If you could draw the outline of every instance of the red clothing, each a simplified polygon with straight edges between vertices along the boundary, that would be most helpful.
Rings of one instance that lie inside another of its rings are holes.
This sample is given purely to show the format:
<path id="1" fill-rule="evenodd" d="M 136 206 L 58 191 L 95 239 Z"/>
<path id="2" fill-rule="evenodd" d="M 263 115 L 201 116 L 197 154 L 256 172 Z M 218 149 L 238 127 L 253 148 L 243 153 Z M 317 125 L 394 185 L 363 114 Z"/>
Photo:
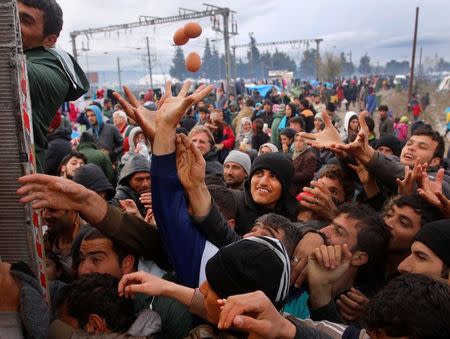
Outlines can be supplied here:
<path id="1" fill-rule="evenodd" d="M 419 104 L 417 103 L 415 104 L 414 104 L 412 108 L 413 114 L 414 117 L 418 117 L 419 116 L 421 112 L 421 108 Z"/>
<path id="2" fill-rule="evenodd" d="M 233 131 L 229 125 L 225 124 L 223 126 L 223 134 L 221 143 L 224 145 L 224 149 L 228 150 L 232 150 L 234 148 L 235 140 L 235 136 Z"/>
<path id="3" fill-rule="evenodd" d="M 339 87 L 337 91 L 337 94 L 339 102 L 341 102 L 344 98 L 344 91 L 342 87 Z"/>

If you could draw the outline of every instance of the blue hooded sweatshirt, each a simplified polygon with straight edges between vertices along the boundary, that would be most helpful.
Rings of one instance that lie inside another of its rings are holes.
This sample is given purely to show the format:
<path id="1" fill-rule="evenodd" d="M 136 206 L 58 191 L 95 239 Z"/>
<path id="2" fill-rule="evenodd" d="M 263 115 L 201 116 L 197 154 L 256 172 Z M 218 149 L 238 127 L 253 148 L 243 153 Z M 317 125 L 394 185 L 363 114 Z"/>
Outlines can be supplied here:
<path id="1" fill-rule="evenodd" d="M 90 111 L 89 110 L 95 113 L 97 120 L 97 127 L 92 126 L 92 130 L 93 130 L 97 138 L 99 138 L 100 133 L 104 123 L 103 120 L 103 116 L 101 111 L 98 106 L 94 105 L 91 105 L 87 107 L 86 111 Z"/>

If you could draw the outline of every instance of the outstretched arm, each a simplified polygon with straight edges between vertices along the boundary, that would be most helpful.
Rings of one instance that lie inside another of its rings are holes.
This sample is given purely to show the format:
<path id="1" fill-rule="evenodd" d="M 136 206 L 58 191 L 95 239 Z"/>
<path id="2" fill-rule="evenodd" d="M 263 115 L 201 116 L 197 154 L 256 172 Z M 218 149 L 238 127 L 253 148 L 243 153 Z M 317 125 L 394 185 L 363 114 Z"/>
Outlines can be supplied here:
<path id="1" fill-rule="evenodd" d="M 200 86 L 192 95 L 186 96 L 190 86 L 190 81 L 184 84 L 178 96 L 171 96 L 170 81 L 166 85 L 166 94 L 160 102 L 157 112 L 149 111 L 142 107 L 137 107 L 137 101 L 128 92 L 129 104 L 123 99 L 127 114 L 138 122 L 147 137 L 154 142 L 152 148 L 153 153 L 151 173 L 152 179 L 153 212 L 157 223 L 159 232 L 168 251 L 169 257 L 181 282 L 190 287 L 198 286 L 199 281 L 201 261 L 203 257 L 206 241 L 203 235 L 192 225 L 187 209 L 185 195 L 177 174 L 175 153 L 176 147 L 176 127 L 188 108 L 200 100 L 212 90 L 211 86 Z"/>
<path id="2" fill-rule="evenodd" d="M 143 256 L 147 259 L 151 259 L 157 262 L 165 261 L 160 239 L 157 231 L 153 229 L 142 219 L 126 213 L 122 213 L 116 208 L 109 205 L 96 193 L 70 180 L 59 177 L 51 176 L 40 174 L 34 174 L 19 178 L 19 182 L 23 186 L 16 192 L 23 197 L 19 200 L 23 203 L 31 203 L 31 207 L 35 209 L 44 208 L 48 208 L 62 210 L 70 210 L 78 212 L 83 219 L 101 231 L 108 236 L 122 244 L 126 247 L 134 249 L 139 255 Z"/>

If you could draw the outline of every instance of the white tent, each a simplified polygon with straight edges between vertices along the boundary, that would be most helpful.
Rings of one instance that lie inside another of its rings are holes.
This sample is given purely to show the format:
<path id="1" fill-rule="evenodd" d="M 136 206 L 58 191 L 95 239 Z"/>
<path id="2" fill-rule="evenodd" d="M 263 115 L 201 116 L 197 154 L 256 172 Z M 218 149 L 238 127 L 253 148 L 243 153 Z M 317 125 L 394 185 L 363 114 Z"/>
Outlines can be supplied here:
<path id="1" fill-rule="evenodd" d="M 441 82 L 439 86 L 438 87 L 438 91 L 449 91 L 450 89 L 450 76 L 446 76 Z"/>

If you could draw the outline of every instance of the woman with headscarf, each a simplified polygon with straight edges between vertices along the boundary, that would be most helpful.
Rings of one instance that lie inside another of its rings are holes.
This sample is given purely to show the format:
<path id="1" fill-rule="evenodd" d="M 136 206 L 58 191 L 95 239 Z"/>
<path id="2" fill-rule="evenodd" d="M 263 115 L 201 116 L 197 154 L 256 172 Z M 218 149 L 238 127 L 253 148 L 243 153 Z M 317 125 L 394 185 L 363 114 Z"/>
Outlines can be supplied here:
<path id="1" fill-rule="evenodd" d="M 253 135 L 252 126 L 252 122 L 250 118 L 248 117 L 243 117 L 240 121 L 240 125 L 239 132 L 236 137 L 235 146 L 236 149 L 240 149 L 240 148 L 242 144 L 245 149 L 253 147 L 252 146 L 252 139 Z"/>

